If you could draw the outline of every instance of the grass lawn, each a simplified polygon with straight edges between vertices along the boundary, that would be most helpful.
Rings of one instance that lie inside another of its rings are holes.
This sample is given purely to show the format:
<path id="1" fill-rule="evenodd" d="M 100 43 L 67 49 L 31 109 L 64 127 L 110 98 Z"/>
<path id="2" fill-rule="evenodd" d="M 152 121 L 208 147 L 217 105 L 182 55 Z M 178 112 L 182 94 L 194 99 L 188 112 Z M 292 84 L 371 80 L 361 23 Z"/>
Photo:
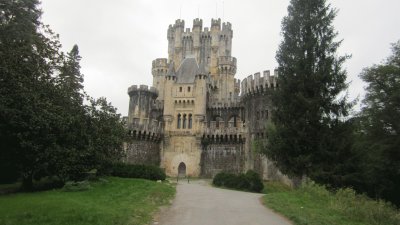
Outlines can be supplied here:
<path id="1" fill-rule="evenodd" d="M 311 184 L 294 190 L 280 183 L 266 182 L 265 188 L 264 204 L 292 220 L 294 224 L 299 225 L 400 225 L 400 214 L 398 210 L 384 202 L 375 201 L 361 195 L 356 195 L 351 189 L 341 189 L 335 193 L 331 193 L 321 186 Z"/>
<path id="2" fill-rule="evenodd" d="M 175 194 L 175 187 L 166 183 L 159 183 L 149 180 L 108 177 L 106 181 L 92 182 L 89 190 L 77 192 L 66 192 L 61 189 L 49 191 L 32 193 L 20 193 L 0 196 L 0 225 L 46 225 L 50 224 L 65 225 L 81 225 L 85 224 L 102 225 L 107 225 L 148 224 L 152 218 L 152 214 L 156 211 L 159 206 L 168 204 L 170 200 Z"/>

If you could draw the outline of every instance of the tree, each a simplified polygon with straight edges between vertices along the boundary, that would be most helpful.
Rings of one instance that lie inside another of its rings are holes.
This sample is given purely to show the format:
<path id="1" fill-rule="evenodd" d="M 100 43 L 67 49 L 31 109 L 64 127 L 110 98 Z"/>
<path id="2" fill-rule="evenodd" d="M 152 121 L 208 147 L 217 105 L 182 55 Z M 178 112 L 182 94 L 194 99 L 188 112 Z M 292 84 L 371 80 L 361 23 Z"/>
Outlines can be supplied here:
<path id="1" fill-rule="evenodd" d="M 104 171 L 105 167 L 114 162 L 121 160 L 124 154 L 123 149 L 123 142 L 125 139 L 126 132 L 120 114 L 117 113 L 117 109 L 112 106 L 105 98 L 100 98 L 96 100 L 92 98 L 89 98 L 90 105 L 87 107 L 89 140 L 90 161 L 93 167 Z"/>
<path id="2" fill-rule="evenodd" d="M 86 111 L 83 102 L 85 95 L 83 88 L 83 75 L 80 71 L 80 63 L 81 57 L 79 53 L 78 45 L 74 45 L 72 49 L 63 60 L 63 62 L 59 70 L 60 72 L 56 84 L 58 92 L 56 104 L 59 108 L 59 114 L 62 119 L 58 125 L 57 145 L 53 149 L 49 164 L 49 174 L 56 175 L 63 181 L 71 179 L 78 180 L 82 175 L 82 173 L 89 169 L 86 165 L 88 154 L 88 146 L 89 142 Z"/>
<path id="3" fill-rule="evenodd" d="M 349 152 L 352 142 L 347 137 L 352 131 L 350 121 L 345 120 L 351 106 L 343 93 L 347 89 L 346 78 L 346 71 L 341 68 L 348 56 L 337 56 L 337 50 L 342 41 L 335 41 L 337 35 L 332 24 L 337 12 L 324 0 L 291 0 L 288 10 L 288 15 L 282 20 L 282 30 L 283 40 L 280 45 L 276 57 L 279 67 L 278 87 L 274 92 L 272 98 L 274 106 L 272 117 L 272 123 L 269 127 L 269 139 L 265 152 L 268 157 L 275 161 L 278 167 L 285 173 L 293 177 L 301 177 L 305 175 L 320 182 L 333 184 L 343 182 L 343 167 L 338 168 L 337 161 Z"/>
<path id="4" fill-rule="evenodd" d="M 400 101 L 400 40 L 392 46 L 392 54 L 384 63 L 364 69 L 360 76 L 367 84 L 365 97 L 360 115 L 359 149 L 364 155 L 364 175 L 367 179 L 364 191 L 375 197 L 381 197 L 391 201 L 400 206 Z"/>
<path id="5" fill-rule="evenodd" d="M 54 84 L 53 71 L 58 67 L 60 60 L 59 49 L 60 45 L 56 35 L 46 26 L 42 24 L 40 20 L 41 13 L 37 0 L 12 0 L 0 2 L 0 132 L 1 164 L 6 163 L 12 164 L 14 169 L 22 176 L 24 187 L 28 189 L 32 188 L 32 178 L 35 173 L 47 164 L 47 150 L 51 149 L 55 142 L 55 128 L 58 120 L 57 109 L 53 107 L 53 97 L 57 92 Z"/>

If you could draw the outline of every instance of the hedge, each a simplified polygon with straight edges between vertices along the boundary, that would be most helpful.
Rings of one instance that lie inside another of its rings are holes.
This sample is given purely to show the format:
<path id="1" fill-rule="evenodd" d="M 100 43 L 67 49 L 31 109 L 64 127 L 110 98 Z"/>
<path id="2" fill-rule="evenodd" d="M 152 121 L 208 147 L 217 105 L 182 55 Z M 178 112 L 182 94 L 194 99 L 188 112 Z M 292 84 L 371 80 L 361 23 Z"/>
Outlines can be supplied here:
<path id="1" fill-rule="evenodd" d="M 260 192 L 263 190 L 264 186 L 259 174 L 252 170 L 248 170 L 245 174 L 238 174 L 238 175 L 230 173 L 222 172 L 219 173 L 214 177 L 213 182 L 214 185 L 219 187 L 223 187 L 253 192 Z"/>

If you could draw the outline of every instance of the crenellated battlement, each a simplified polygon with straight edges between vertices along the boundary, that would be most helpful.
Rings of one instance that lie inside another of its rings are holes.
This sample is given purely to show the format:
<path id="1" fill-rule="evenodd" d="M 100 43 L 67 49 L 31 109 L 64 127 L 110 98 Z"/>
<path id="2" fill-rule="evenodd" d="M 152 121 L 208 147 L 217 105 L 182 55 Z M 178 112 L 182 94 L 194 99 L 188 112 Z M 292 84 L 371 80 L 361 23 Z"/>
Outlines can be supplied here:
<path id="1" fill-rule="evenodd" d="M 152 68 L 159 67 L 168 67 L 167 60 L 166 58 L 158 58 L 152 61 Z"/>
<path id="2" fill-rule="evenodd" d="M 219 18 L 217 19 L 212 19 L 211 22 L 211 29 L 221 30 L 221 19 Z"/>
<path id="3" fill-rule="evenodd" d="M 278 71 L 274 69 L 274 73 L 275 74 L 271 75 L 269 70 L 265 70 L 267 71 L 263 71 L 263 75 L 259 72 L 249 76 L 242 81 L 241 86 L 241 96 L 243 96 L 263 92 L 269 89 L 273 89 L 277 87 L 277 83 Z"/>
<path id="4" fill-rule="evenodd" d="M 222 30 L 225 31 L 225 30 L 228 31 L 232 31 L 232 26 L 230 22 L 224 22 L 222 25 Z"/>
<path id="5" fill-rule="evenodd" d="M 161 140 L 162 138 L 162 131 L 163 131 L 161 122 L 159 121 L 154 120 L 143 124 L 139 124 L 134 122 L 128 125 L 128 135 L 134 138 L 134 139 L 141 140 L 155 141 L 157 142 Z"/>
<path id="6" fill-rule="evenodd" d="M 136 94 L 134 93 L 143 92 L 148 92 L 149 94 L 157 96 L 158 94 L 158 92 L 156 88 L 154 87 L 150 87 L 146 85 L 139 85 L 141 86 L 135 85 L 133 85 L 128 88 L 128 93 L 130 96 Z"/>
<path id="7" fill-rule="evenodd" d="M 152 75 L 155 76 L 162 76 L 166 75 L 168 70 L 168 66 L 167 59 L 165 58 L 158 58 L 152 61 Z"/>
<path id="8" fill-rule="evenodd" d="M 193 20 L 193 29 L 194 31 L 195 27 L 200 27 L 200 31 L 202 28 L 203 24 L 203 20 L 198 18 L 197 18 Z"/>
<path id="9" fill-rule="evenodd" d="M 175 21 L 174 28 L 180 28 L 178 27 L 183 28 L 185 27 L 185 21 L 180 19 L 178 19 Z"/>
<path id="10" fill-rule="evenodd" d="M 220 18 L 211 20 L 211 27 L 204 27 L 203 29 L 203 20 L 198 18 L 197 18 L 193 20 L 193 27 L 192 29 L 188 28 L 185 28 L 185 21 L 180 19 L 176 20 L 174 24 L 169 25 L 167 35 L 168 39 L 174 39 L 175 37 L 175 33 L 179 27 L 180 30 L 181 29 L 182 34 L 186 34 L 188 37 L 190 33 L 191 35 L 195 29 L 200 30 L 202 34 L 207 34 L 212 31 L 223 31 L 225 34 L 228 30 L 228 32 L 232 32 L 232 26 L 230 22 L 226 22 L 222 23 L 222 30 L 221 27 L 221 20 Z"/>

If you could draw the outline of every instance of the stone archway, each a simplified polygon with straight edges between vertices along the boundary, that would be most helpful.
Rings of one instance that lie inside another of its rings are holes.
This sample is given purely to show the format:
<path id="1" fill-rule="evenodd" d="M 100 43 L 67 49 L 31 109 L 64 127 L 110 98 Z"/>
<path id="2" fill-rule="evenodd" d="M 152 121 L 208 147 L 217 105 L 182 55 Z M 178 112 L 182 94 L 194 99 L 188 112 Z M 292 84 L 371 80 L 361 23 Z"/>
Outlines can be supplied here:
<path id="1" fill-rule="evenodd" d="M 178 176 L 181 177 L 186 177 L 186 167 L 185 163 L 181 162 L 178 167 Z"/>

